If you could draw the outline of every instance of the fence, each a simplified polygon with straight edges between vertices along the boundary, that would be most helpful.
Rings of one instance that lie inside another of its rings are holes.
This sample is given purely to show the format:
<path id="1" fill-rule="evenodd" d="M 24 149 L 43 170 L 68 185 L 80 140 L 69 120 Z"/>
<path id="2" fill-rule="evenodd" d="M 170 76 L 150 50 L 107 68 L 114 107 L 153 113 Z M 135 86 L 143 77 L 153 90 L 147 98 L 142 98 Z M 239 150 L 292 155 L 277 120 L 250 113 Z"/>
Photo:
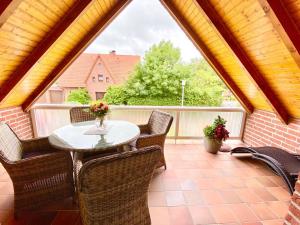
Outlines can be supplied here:
<path id="1" fill-rule="evenodd" d="M 168 138 L 177 139 L 199 139 L 199 137 L 203 137 L 203 128 L 207 125 L 212 123 L 214 119 L 219 115 L 227 120 L 226 126 L 230 133 L 230 139 L 241 139 L 243 133 L 246 116 L 245 112 L 242 108 L 234 107 L 191 107 L 169 106 L 111 106 L 111 112 L 108 119 L 121 120 L 126 120 L 138 124 L 142 124 L 147 123 L 150 113 L 154 110 L 159 110 L 167 112 L 174 116 L 174 121 L 168 134 Z M 48 136 L 50 134 L 56 129 L 70 123 L 69 109 L 75 105 L 61 104 L 36 104 L 31 110 L 34 133 L 36 137 Z"/>

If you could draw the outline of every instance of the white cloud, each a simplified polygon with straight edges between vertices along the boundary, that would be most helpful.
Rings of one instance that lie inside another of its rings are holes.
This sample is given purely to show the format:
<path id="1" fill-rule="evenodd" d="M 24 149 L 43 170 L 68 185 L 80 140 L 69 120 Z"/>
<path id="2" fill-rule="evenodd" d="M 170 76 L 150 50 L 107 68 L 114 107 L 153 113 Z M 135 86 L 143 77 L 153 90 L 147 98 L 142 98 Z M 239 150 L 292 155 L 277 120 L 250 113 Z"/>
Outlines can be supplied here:
<path id="1" fill-rule="evenodd" d="M 188 61 L 193 58 L 197 58 L 202 57 L 199 52 L 178 25 L 168 13 L 158 0 L 134 0 L 115 19 L 84 52 L 95 53 L 107 53 L 112 50 L 116 50 L 118 54 L 134 54 L 144 56 L 145 51 L 147 51 L 151 45 L 158 43 L 162 40 L 170 40 L 174 45 L 176 47 L 180 48 L 183 60 Z"/>

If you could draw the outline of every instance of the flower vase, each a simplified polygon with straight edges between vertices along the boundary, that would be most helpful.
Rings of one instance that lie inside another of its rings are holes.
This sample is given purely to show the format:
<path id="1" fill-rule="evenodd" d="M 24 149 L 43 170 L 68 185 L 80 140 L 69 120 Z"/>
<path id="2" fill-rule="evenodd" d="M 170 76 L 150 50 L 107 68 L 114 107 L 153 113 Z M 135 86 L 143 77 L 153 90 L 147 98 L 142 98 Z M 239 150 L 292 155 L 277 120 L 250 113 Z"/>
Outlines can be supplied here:
<path id="1" fill-rule="evenodd" d="M 204 138 L 204 143 L 205 149 L 209 152 L 214 154 L 218 153 L 218 152 L 220 149 L 222 145 L 222 141 L 216 139 L 205 137 Z"/>
<path id="2" fill-rule="evenodd" d="M 105 129 L 104 122 L 104 117 L 96 117 L 95 123 L 97 128 L 103 130 Z"/>

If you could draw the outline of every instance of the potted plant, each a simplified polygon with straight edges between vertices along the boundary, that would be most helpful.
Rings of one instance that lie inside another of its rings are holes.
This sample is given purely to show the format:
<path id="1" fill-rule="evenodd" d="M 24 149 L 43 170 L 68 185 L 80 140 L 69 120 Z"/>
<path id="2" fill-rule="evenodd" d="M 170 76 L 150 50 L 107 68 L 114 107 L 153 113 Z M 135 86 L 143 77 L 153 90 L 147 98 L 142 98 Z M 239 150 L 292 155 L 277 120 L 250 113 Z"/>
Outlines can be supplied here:
<path id="1" fill-rule="evenodd" d="M 214 121 L 212 125 L 210 125 L 206 126 L 203 130 L 204 134 L 204 145 L 206 149 L 208 152 L 216 154 L 220 149 L 222 145 L 222 142 L 226 140 L 229 136 L 229 132 L 227 131 L 225 127 L 226 123 L 226 120 L 219 116 L 214 120 Z"/>
<path id="2" fill-rule="evenodd" d="M 105 129 L 104 126 L 104 119 L 107 114 L 108 114 L 109 110 L 109 106 L 106 104 L 102 102 L 96 102 L 91 104 L 89 109 L 91 113 L 95 115 L 96 119 L 96 127 L 100 129 Z"/>

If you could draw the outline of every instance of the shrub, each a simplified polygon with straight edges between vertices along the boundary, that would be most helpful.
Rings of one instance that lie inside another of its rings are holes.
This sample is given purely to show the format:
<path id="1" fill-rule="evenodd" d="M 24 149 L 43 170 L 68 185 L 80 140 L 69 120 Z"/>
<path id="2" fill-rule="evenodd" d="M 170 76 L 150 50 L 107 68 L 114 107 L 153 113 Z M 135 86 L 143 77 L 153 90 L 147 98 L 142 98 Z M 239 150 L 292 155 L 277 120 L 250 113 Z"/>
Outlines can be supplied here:
<path id="1" fill-rule="evenodd" d="M 79 88 L 75 90 L 73 90 L 71 91 L 67 98 L 67 102 L 70 102 L 84 104 L 90 104 L 88 103 L 92 100 L 91 97 L 88 92 L 86 88 Z"/>

